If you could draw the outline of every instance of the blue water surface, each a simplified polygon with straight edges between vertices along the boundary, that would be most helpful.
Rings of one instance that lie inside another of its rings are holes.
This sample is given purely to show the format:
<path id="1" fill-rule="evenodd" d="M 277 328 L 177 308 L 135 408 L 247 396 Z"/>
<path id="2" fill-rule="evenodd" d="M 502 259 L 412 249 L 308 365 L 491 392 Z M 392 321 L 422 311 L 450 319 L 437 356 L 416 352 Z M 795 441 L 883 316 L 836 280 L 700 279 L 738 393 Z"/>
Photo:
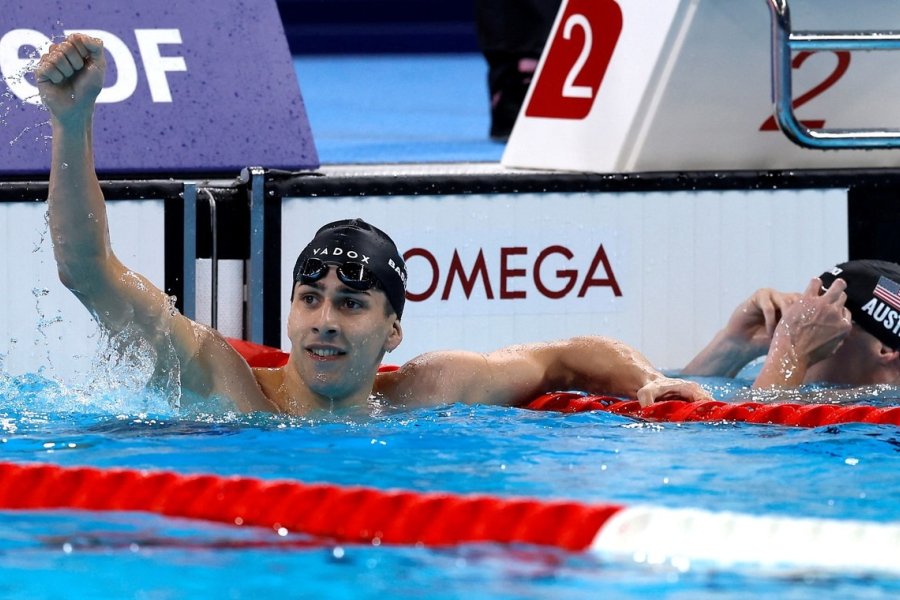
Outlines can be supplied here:
<path id="1" fill-rule="evenodd" d="M 899 522 L 900 440 L 897 427 L 854 424 L 809 429 L 728 423 L 651 424 L 600 412 L 565 415 L 508 408 L 460 405 L 376 414 L 369 418 L 326 417 L 310 419 L 268 415 L 184 414 L 150 392 L 115 389 L 92 397 L 45 376 L 32 374 L 0 377 L 0 458 L 5 461 L 169 470 L 409 490 L 579 501 L 730 510 L 751 514 Z M 670 565 L 648 565 L 536 547 L 475 544 L 452 548 L 342 546 L 300 535 L 133 513 L 110 514 L 64 511 L 0 511 L 0 596 L 15 598 L 92 597 L 246 597 L 273 592 L 295 597 L 363 598 L 376 597 L 419 598 L 424 591 L 436 598 L 604 597 L 739 598 L 897 597 L 900 581 L 891 578 L 817 573 L 764 573 L 697 566 L 685 572 Z M 718 396 L 739 397 L 747 382 L 704 380 Z"/>

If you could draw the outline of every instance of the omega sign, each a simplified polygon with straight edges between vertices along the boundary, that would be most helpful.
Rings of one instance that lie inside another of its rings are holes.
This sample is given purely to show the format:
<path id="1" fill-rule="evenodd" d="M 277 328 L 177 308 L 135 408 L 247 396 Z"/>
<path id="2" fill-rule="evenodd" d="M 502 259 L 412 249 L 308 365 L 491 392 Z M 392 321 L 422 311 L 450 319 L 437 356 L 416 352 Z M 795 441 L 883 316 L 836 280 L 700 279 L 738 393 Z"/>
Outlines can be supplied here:
<path id="1" fill-rule="evenodd" d="M 591 257 L 578 255 L 565 245 L 551 245 L 539 248 L 524 246 L 501 247 L 497 250 L 480 248 L 474 258 L 463 259 L 458 248 L 454 249 L 451 256 L 416 247 L 407 250 L 403 255 L 410 273 L 419 274 L 407 289 L 407 299 L 419 303 L 436 297 L 443 301 L 462 298 L 469 299 L 478 288 L 487 300 L 510 300 L 543 297 L 554 301 L 568 297 L 584 298 L 592 288 L 607 288 L 612 298 L 622 296 L 622 291 L 606 251 L 601 243 Z"/>

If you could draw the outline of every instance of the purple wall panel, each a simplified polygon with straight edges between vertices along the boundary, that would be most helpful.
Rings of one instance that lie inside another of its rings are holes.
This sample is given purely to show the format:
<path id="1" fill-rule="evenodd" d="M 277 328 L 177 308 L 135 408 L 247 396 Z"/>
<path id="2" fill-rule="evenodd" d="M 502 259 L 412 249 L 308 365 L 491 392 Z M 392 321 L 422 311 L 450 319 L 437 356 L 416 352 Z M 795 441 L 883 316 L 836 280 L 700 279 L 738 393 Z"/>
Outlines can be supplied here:
<path id="1" fill-rule="evenodd" d="M 49 115 L 39 106 L 26 101 L 32 76 L 21 76 L 23 62 L 46 37 L 58 41 L 65 31 L 103 30 L 109 65 L 104 93 L 100 96 L 94 124 L 97 169 L 102 173 L 148 173 L 229 172 L 250 165 L 296 170 L 318 168 L 319 162 L 275 0 L 172 0 L 156 3 L 115 0 L 45 1 L 15 0 L 5 6 L 0 35 L 0 175 L 42 173 L 49 169 Z"/>

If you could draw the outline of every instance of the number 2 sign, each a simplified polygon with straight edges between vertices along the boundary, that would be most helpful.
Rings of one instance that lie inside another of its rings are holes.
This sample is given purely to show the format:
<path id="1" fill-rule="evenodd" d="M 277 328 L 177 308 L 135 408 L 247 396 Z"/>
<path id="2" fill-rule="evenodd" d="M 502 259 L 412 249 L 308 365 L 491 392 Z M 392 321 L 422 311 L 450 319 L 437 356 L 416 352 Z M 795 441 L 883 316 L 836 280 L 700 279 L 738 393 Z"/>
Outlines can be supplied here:
<path id="1" fill-rule="evenodd" d="M 822 94 L 837 83 L 849 69 L 851 61 L 851 53 L 847 51 L 832 51 L 838 60 L 833 71 L 820 83 L 798 98 L 793 100 L 792 106 L 795 110 Z M 808 58 L 815 53 L 808 51 L 801 51 L 792 58 L 792 68 L 796 70 L 800 69 Z M 779 131 L 773 114 L 762 125 L 758 131 Z M 802 121 L 803 125 L 810 128 L 825 128 L 825 120 L 819 119 L 815 120 Z"/>
<path id="2" fill-rule="evenodd" d="M 615 0 L 569 0 L 565 8 L 538 79 L 525 112 L 525 116 L 566 119 L 584 119 L 590 112 L 617 43 L 623 26 L 622 10 Z"/>

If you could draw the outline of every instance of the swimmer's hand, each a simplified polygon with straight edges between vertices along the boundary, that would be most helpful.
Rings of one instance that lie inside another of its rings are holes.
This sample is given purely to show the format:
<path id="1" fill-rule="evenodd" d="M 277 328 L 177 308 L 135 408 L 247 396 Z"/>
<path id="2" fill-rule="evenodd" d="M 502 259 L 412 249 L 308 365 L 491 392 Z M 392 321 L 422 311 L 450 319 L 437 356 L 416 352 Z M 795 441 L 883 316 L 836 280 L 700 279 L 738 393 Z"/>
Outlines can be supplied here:
<path id="1" fill-rule="evenodd" d="M 852 315 L 846 307 L 846 282 L 838 277 L 825 292 L 821 291 L 823 282 L 818 278 L 813 278 L 804 293 L 792 306 L 787 309 L 777 327 L 769 353 L 763 366 L 753 385 L 754 388 L 769 387 L 794 388 L 803 383 L 809 367 L 834 354 L 852 330 Z"/>
<path id="2" fill-rule="evenodd" d="M 42 56 L 35 71 L 35 77 L 43 103 L 55 118 L 62 120 L 72 117 L 89 117 L 93 109 L 93 105 L 103 86 L 106 64 L 102 41 L 84 34 L 73 33 L 60 43 L 51 45 L 47 53 Z"/>
<path id="3" fill-rule="evenodd" d="M 637 399 L 642 407 L 649 406 L 658 401 L 667 400 L 704 401 L 712 400 L 711 396 L 700 386 L 696 383 L 676 378 L 660 377 L 643 386 L 637 393 Z"/>
<path id="4" fill-rule="evenodd" d="M 768 288 L 763 288 L 758 290 L 734 310 L 725 328 L 727 335 L 745 345 L 754 354 L 753 358 L 765 354 L 768 350 L 776 328 L 786 310 L 800 298 L 800 293 L 787 293 Z"/>
<path id="5" fill-rule="evenodd" d="M 681 370 L 685 375 L 704 376 L 735 377 L 746 364 L 768 352 L 776 329 L 786 311 L 800 298 L 800 294 L 782 292 L 768 288 L 762 288 L 755 292 L 735 309 L 727 323 L 703 349 Z"/>
<path id="6" fill-rule="evenodd" d="M 852 329 L 852 316 L 846 305 L 846 282 L 839 278 L 823 293 L 821 280 L 813 277 L 804 293 L 792 309 L 786 312 L 782 323 L 779 324 L 775 343 L 786 343 L 798 353 L 802 354 L 810 366 L 832 355 L 843 342 Z"/>

